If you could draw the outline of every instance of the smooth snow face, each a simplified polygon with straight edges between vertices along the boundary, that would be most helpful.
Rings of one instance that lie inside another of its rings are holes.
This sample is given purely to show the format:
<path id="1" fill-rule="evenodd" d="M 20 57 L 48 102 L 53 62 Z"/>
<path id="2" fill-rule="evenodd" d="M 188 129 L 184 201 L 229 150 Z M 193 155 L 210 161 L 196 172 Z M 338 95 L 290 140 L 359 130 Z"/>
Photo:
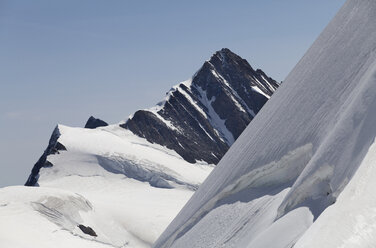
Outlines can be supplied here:
<path id="1" fill-rule="evenodd" d="M 338 196 L 352 178 L 372 143 L 376 134 L 376 52 L 376 2 L 368 0 L 349 0 L 332 21 L 287 78 L 276 93 L 238 139 L 223 158 L 212 173 L 158 240 L 153 247 L 210 247 L 215 240 L 216 247 L 270 247 L 269 240 L 279 240 L 272 246 L 287 248 L 295 244 L 314 220 L 318 221 L 326 217 L 320 215 L 327 207 L 335 203 Z M 363 217 L 359 217 L 356 232 L 360 230 L 374 230 L 367 221 L 362 222 Z M 266 204 L 255 210 L 254 203 L 268 196 L 274 204 Z M 310 243 L 310 236 L 320 240 L 320 235 L 309 235 L 308 229 L 306 241 L 301 247 Z M 252 173 L 256 174 L 253 180 L 240 180 Z M 241 205 L 241 218 L 235 215 Z M 266 166 L 271 164 L 280 165 L 285 161 L 285 166 Z M 223 201 L 224 197 L 232 198 L 231 202 Z M 256 226 L 258 230 L 252 230 L 249 226 Z M 313 245 L 312 247 L 332 247 L 328 246 Z M 291 228 L 286 228 L 292 223 L 297 223 Z M 328 240 L 331 233 L 326 228 Z M 233 221 L 233 217 L 242 221 Z M 228 234 L 224 240 L 223 233 Z"/>
<path id="2" fill-rule="evenodd" d="M 150 247 L 202 182 L 212 170 L 214 166 L 203 163 L 192 164 L 185 161 L 175 152 L 159 145 L 153 144 L 116 125 L 93 129 L 75 128 L 59 125 L 58 129 L 61 134 L 58 141 L 66 147 L 67 151 L 60 151 L 56 154 L 47 156 L 47 160 L 52 163 L 53 167 L 41 168 L 38 181 L 39 187 L 28 188 L 23 186 L 16 189 L 9 188 L 9 194 L 30 194 L 30 197 L 24 198 L 20 196 L 20 205 L 13 211 L 25 211 L 25 218 L 31 222 L 24 222 L 20 219 L 19 223 L 26 232 L 35 233 L 29 230 L 36 223 L 41 223 L 41 230 L 37 234 L 42 245 L 37 247 L 47 247 L 52 242 L 60 242 L 60 235 L 70 242 L 61 242 L 65 247 L 69 244 L 73 247 Z M 28 247 L 28 244 L 35 242 L 31 236 L 22 237 L 22 242 L 9 237 L 3 242 L 0 235 L 0 247 Z M 84 233 L 78 228 L 78 224 L 89 226 L 95 231 L 98 236 L 94 238 Z M 8 227 L 10 219 L 6 219 L 0 223 L 0 230 Z M 0 194 L 3 201 L 13 201 L 5 194 Z M 57 189 L 68 191 L 63 194 L 54 194 Z M 8 213 L 9 208 L 5 208 L 4 216 Z M 34 195 L 34 199 L 28 199 Z M 2 244 L 13 244 L 8 246 Z"/>

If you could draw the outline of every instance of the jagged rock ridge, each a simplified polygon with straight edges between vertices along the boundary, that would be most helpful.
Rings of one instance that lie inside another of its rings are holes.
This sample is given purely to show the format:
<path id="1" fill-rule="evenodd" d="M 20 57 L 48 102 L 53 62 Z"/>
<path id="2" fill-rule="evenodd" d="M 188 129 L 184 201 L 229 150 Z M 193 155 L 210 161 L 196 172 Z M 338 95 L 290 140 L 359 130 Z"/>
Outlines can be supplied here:
<path id="1" fill-rule="evenodd" d="M 150 109 L 138 111 L 121 126 L 146 139 L 150 142 L 159 144 L 174 150 L 186 160 L 192 163 L 200 160 L 215 164 L 221 159 L 231 145 L 235 141 L 277 88 L 279 84 L 259 69 L 255 70 L 250 66 L 248 62 L 226 48 L 224 48 L 213 55 L 190 80 L 185 81 L 174 87 L 168 92 L 166 98 L 155 107 Z"/>
<path id="2" fill-rule="evenodd" d="M 47 147 L 42 155 L 35 164 L 27 181 L 24 186 L 33 186 L 37 185 L 37 183 L 39 176 L 39 172 L 41 168 L 46 167 L 51 167 L 52 163 L 47 160 L 47 158 L 49 155 L 58 153 L 62 150 L 66 150 L 66 147 L 57 140 L 60 136 L 60 132 L 58 126 L 56 126 L 51 136 Z"/>

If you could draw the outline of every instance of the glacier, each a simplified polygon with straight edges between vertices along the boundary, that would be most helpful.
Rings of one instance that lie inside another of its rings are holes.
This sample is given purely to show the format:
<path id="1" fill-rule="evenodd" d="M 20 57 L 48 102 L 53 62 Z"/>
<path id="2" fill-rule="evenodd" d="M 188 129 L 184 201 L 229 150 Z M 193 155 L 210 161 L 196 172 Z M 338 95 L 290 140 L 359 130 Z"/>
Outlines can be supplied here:
<path id="1" fill-rule="evenodd" d="M 348 0 L 284 81 L 280 87 L 225 155 L 213 171 L 152 247 L 273 247 L 277 248 L 304 247 L 374 247 L 375 228 L 373 223 L 375 203 L 371 190 L 375 149 L 373 145 L 376 132 L 376 30 L 376 0 Z"/>

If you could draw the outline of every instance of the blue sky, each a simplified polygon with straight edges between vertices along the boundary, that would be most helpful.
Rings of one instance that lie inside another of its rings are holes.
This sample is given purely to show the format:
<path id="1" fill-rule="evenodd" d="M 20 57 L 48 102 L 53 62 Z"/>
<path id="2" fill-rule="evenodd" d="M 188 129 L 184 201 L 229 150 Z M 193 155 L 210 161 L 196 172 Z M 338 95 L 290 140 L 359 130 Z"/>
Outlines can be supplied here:
<path id="1" fill-rule="evenodd" d="M 60 1 L 0 0 L 0 170 L 0 187 L 24 183 L 33 165 L 46 147 L 50 134 L 57 123 L 73 126 L 83 126 L 90 115 L 99 117 L 110 123 L 117 123 L 138 109 L 152 106 L 161 99 L 171 86 L 190 77 L 216 50 L 226 47 L 248 60 L 254 68 L 260 68 L 277 80 L 283 80 L 326 25 L 343 4 L 345 0 L 285 0 L 211 1 L 119 1 L 70 0 Z"/>

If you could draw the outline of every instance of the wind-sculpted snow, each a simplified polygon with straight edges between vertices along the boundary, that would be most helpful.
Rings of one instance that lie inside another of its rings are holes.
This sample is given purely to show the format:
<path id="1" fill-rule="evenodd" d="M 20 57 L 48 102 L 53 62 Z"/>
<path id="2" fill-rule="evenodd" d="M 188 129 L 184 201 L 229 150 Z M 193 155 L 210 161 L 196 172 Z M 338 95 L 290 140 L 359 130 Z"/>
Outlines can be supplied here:
<path id="1" fill-rule="evenodd" d="M 159 165 L 160 168 L 155 168 L 152 163 L 147 164 L 141 163 L 135 163 L 124 158 L 120 156 L 110 156 L 112 157 L 97 156 L 98 162 L 103 168 L 110 172 L 118 174 L 122 174 L 129 178 L 132 178 L 144 182 L 148 182 L 151 186 L 155 187 L 164 188 L 174 188 L 169 182 L 178 184 L 186 186 L 191 189 L 197 190 L 198 185 L 194 185 L 182 181 L 173 177 L 174 172 L 163 166 Z M 167 173 L 170 172 L 170 174 Z"/>
<path id="2" fill-rule="evenodd" d="M 376 2 L 369 0 L 349 0 L 315 42 L 277 91 L 230 149 L 207 179 L 157 241 L 153 247 L 270 247 L 269 240 L 279 240 L 283 237 L 282 242 L 275 242 L 272 247 L 291 247 L 298 241 L 313 221 L 320 221 L 321 215 L 330 206 L 334 204 L 359 167 L 376 135 L 376 82 L 375 78 L 376 64 Z M 290 163 L 272 176 L 264 177 L 264 166 L 280 160 L 306 144 L 311 144 L 310 156 L 301 167 Z M 218 197 L 226 192 L 232 199 L 228 206 L 217 204 Z M 254 208 L 254 203 L 266 197 L 275 203 Z M 241 202 L 243 207 L 241 221 L 233 217 Z M 255 180 L 240 180 L 254 172 Z M 304 244 L 310 243 L 309 238 L 320 239 L 320 236 L 309 235 Z M 236 233 L 223 241 L 223 233 Z M 253 186 L 258 179 L 260 183 L 257 192 Z M 251 197 L 244 201 L 244 195 L 256 195 L 255 199 Z M 242 194 L 237 193 L 235 185 L 239 185 Z M 263 213 L 267 217 L 259 217 L 258 213 Z M 301 223 L 290 227 L 291 223 Z M 320 245 L 315 247 L 333 247 Z"/>
<path id="3" fill-rule="evenodd" d="M 79 213 L 80 211 L 87 212 L 93 209 L 90 203 L 82 197 L 78 196 L 69 196 L 64 199 L 54 196 L 43 196 L 36 202 L 31 203 L 34 209 L 40 213 L 51 221 L 58 225 L 67 230 L 71 230 L 77 227 L 83 221 Z"/>

